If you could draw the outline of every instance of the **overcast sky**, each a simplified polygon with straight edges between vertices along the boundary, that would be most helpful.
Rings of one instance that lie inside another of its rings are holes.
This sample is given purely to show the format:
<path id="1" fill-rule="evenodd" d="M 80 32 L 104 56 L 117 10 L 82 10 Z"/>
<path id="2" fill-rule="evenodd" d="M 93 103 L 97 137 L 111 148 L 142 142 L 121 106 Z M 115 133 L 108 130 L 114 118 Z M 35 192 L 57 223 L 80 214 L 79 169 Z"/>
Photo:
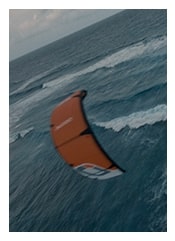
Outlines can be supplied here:
<path id="1" fill-rule="evenodd" d="M 13 9 L 9 11 L 9 29 L 10 33 L 9 36 L 10 60 L 14 59 L 29 52 L 54 41 L 63 37 L 79 30 L 94 23 L 110 16 L 121 11 L 113 9 L 109 10 L 99 10 L 87 9 L 83 10 L 79 9 L 77 10 L 73 9 L 73 10 L 66 9 L 66 10 L 52 9 L 46 10 L 48 9 L 27 9 L 13 10 Z"/>

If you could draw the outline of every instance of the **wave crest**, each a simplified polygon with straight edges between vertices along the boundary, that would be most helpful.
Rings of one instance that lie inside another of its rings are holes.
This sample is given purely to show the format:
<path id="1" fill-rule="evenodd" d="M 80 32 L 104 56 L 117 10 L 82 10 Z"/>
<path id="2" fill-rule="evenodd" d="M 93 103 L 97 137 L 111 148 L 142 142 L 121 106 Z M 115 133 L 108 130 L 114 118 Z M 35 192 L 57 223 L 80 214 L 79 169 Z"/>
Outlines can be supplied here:
<path id="1" fill-rule="evenodd" d="M 147 42 L 142 41 L 119 50 L 113 54 L 105 57 L 94 64 L 91 65 L 74 73 L 66 74 L 56 79 L 50 81 L 46 83 L 40 83 L 40 90 L 34 92 L 29 95 L 24 97 L 20 99 L 16 102 L 10 105 L 10 125 L 11 127 L 23 116 L 26 111 L 28 111 L 36 105 L 42 100 L 52 95 L 56 91 L 62 87 L 67 85 L 73 82 L 76 78 L 86 74 L 91 73 L 99 69 L 104 68 L 111 68 L 123 62 L 136 58 L 138 58 L 144 54 L 155 52 L 160 49 L 165 47 L 167 39 L 165 35 L 161 37 L 157 38 Z M 51 73 L 54 69 L 42 73 L 41 75 L 36 76 L 28 81 L 28 82 L 23 84 L 20 88 L 10 93 L 10 96 L 19 92 L 21 93 L 27 87 L 34 82 L 40 80 L 48 74 L 52 74 Z M 159 54 L 159 51 L 156 53 Z"/>
<path id="2" fill-rule="evenodd" d="M 74 80 L 74 78 L 91 73 L 97 70 L 104 68 L 112 68 L 123 62 L 138 58 L 143 55 L 149 55 L 149 54 L 166 47 L 166 43 L 167 39 L 165 35 L 161 37 L 157 38 L 145 43 L 144 41 L 139 42 L 128 46 L 120 50 L 119 50 L 113 54 L 105 57 L 94 64 L 91 65 L 77 72 L 65 75 L 51 81 L 43 84 L 43 88 L 52 87 L 54 87 L 61 84 L 67 84 Z"/>
<path id="3" fill-rule="evenodd" d="M 22 138 L 23 138 L 32 131 L 33 131 L 33 129 L 35 128 L 31 127 L 30 128 L 20 131 L 11 135 L 9 140 L 10 144 Z"/>
<path id="4" fill-rule="evenodd" d="M 107 129 L 111 129 L 110 128 L 117 132 L 121 131 L 123 128 L 128 127 L 131 129 L 137 129 L 147 124 L 148 125 L 152 125 L 158 122 L 162 121 L 166 121 L 167 117 L 167 106 L 164 104 L 160 105 L 158 105 L 153 108 L 149 109 L 145 111 L 136 112 L 129 115 L 113 119 L 109 121 L 103 122 L 96 122 L 95 124 L 98 126 L 103 127 Z"/>

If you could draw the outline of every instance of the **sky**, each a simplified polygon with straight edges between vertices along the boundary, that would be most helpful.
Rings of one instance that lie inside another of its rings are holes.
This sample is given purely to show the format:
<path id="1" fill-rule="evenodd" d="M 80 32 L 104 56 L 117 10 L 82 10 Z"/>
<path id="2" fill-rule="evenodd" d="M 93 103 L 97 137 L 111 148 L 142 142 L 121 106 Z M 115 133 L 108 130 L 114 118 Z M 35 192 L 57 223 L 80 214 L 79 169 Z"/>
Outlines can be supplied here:
<path id="1" fill-rule="evenodd" d="M 103 19 L 122 11 L 117 9 L 81 9 L 36 9 L 9 9 L 9 52 L 10 60 L 14 59 L 41 47 L 61 38 L 79 30 Z"/>

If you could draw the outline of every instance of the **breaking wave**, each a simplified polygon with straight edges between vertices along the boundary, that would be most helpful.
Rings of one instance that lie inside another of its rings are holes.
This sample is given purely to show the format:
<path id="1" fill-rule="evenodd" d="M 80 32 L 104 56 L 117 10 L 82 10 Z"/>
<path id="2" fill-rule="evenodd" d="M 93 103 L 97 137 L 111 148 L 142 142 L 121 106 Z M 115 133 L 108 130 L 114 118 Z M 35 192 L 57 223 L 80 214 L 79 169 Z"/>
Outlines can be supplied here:
<path id="1" fill-rule="evenodd" d="M 166 47 L 167 36 L 163 36 L 162 37 L 154 39 L 146 43 L 143 41 L 137 43 L 124 48 L 124 49 L 118 51 L 113 54 L 106 57 L 94 64 L 86 68 L 74 73 L 70 74 L 68 74 L 64 76 L 43 84 L 43 88 L 46 88 L 51 87 L 65 83 L 70 83 L 71 80 L 78 77 L 86 74 L 91 73 L 97 70 L 105 67 L 106 68 L 112 68 L 119 64 L 139 57 L 143 55 L 145 56 L 150 55 L 150 53 L 156 52 L 156 51 Z"/>
<path id="2" fill-rule="evenodd" d="M 9 142 L 10 144 L 22 138 L 23 138 L 32 131 L 33 131 L 33 129 L 35 128 L 31 127 L 30 128 L 20 131 L 11 135 L 9 139 Z"/>
<path id="3" fill-rule="evenodd" d="M 165 47 L 166 45 L 166 36 L 156 39 L 152 40 L 149 42 L 145 43 L 142 41 L 136 44 L 134 44 L 123 49 L 118 51 L 112 55 L 108 56 L 94 64 L 86 68 L 74 73 L 65 75 L 65 76 L 56 79 L 47 83 L 43 83 L 43 88 L 46 88 L 58 85 L 65 83 L 65 81 L 69 81 L 69 82 L 75 78 L 95 71 L 102 68 L 110 68 L 114 67 L 119 64 L 132 59 L 137 58 L 144 54 L 145 55 L 149 55 L 151 51 L 151 53 L 155 52 L 155 51 Z"/>
<path id="4" fill-rule="evenodd" d="M 158 122 L 162 121 L 166 121 L 167 117 L 167 106 L 164 104 L 160 105 L 158 105 L 153 108 L 149 109 L 145 111 L 141 111 L 130 114 L 131 115 L 116 118 L 109 121 L 103 122 L 96 122 L 95 124 L 98 126 L 103 127 L 107 129 L 111 129 L 110 128 L 117 132 L 121 131 L 123 128 L 128 127 L 131 129 L 137 129 L 145 125 L 152 125 Z"/>
<path id="5" fill-rule="evenodd" d="M 121 63 L 132 59 L 137 58 L 143 55 L 148 55 L 154 52 L 158 54 L 160 49 L 165 48 L 167 39 L 166 36 L 163 36 L 152 40 L 148 42 L 141 41 L 135 44 L 133 44 L 106 57 L 94 64 L 88 67 L 74 73 L 68 74 L 63 75 L 63 76 L 46 83 L 40 84 L 40 90 L 32 93 L 28 96 L 16 102 L 10 106 L 10 115 L 11 117 L 10 124 L 15 123 L 27 111 L 28 111 L 36 105 L 43 99 L 48 97 L 54 93 L 58 89 L 74 81 L 78 77 L 95 71 L 102 68 L 111 68 Z M 55 71 L 55 68 L 50 71 L 46 71 L 46 72 L 35 77 L 31 79 L 26 83 L 24 83 L 21 87 L 10 94 L 11 95 L 25 90 L 27 86 L 28 86 L 39 79 L 49 74 L 53 71 Z"/>
<path id="6" fill-rule="evenodd" d="M 31 85 L 33 87 L 29 88 L 30 89 L 35 88 L 32 85 L 34 83 L 38 82 L 47 77 L 52 77 L 50 76 L 59 71 L 59 67 L 57 66 L 55 67 L 54 67 L 37 75 L 29 79 L 18 88 L 10 93 L 10 96 L 14 96 L 12 95 L 17 94 L 23 93 L 24 90 Z M 39 86 L 35 86 L 36 89 L 38 87 L 39 89 L 41 85 L 42 88 L 42 86 L 40 83 Z"/>

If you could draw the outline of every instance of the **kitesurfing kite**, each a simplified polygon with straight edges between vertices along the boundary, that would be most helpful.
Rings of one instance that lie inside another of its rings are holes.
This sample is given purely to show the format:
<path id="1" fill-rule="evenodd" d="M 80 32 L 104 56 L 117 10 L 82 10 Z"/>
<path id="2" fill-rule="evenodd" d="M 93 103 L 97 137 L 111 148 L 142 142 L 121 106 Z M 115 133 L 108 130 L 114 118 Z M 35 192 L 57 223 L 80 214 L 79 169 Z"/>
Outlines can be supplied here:
<path id="1" fill-rule="evenodd" d="M 86 118 L 83 108 L 82 101 L 85 97 L 88 91 L 82 90 L 76 92 L 69 97 L 62 101 L 53 111 L 51 117 L 51 135 L 53 139 L 55 147 L 58 152 L 63 158 L 73 169 L 77 171 L 84 176 L 95 179 L 106 179 L 117 176 L 123 173 L 125 171 L 117 165 L 107 154 L 100 145 L 97 140 Z"/>

